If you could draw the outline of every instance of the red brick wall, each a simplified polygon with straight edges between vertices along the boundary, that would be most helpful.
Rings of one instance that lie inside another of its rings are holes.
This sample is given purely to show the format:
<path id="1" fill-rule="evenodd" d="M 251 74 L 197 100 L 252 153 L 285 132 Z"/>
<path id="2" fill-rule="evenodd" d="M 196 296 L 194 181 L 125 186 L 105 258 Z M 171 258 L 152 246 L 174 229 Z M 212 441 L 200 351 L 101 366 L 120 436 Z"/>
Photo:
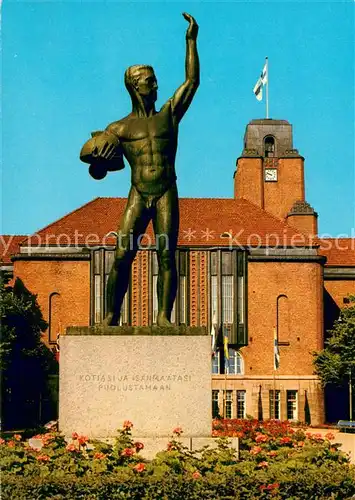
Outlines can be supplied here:
<path id="1" fill-rule="evenodd" d="M 278 375 L 312 375 L 313 371 L 311 351 L 322 348 L 323 336 L 323 282 L 321 265 L 314 263 L 248 262 L 248 327 L 249 345 L 241 350 L 245 360 L 245 374 L 254 376 L 265 375 L 273 375 L 273 330 L 276 325 L 276 305 L 278 295 L 283 294 L 287 295 L 287 299 L 281 299 L 279 303 L 279 341 L 290 342 L 289 346 L 280 346 L 280 367 L 278 371 Z"/>
<path id="2" fill-rule="evenodd" d="M 49 297 L 52 292 L 57 292 L 61 295 L 53 297 L 52 308 L 52 320 L 51 324 L 52 340 L 57 332 L 64 333 L 67 326 L 84 326 L 90 324 L 90 262 L 86 261 L 54 261 L 50 260 L 28 261 L 19 260 L 14 262 L 14 276 L 21 278 L 27 288 L 38 296 L 38 302 L 41 308 L 44 318 L 48 321 L 49 317 Z"/>
<path id="3" fill-rule="evenodd" d="M 280 159 L 278 163 L 278 182 L 264 182 L 264 209 L 279 218 L 285 218 L 296 200 L 304 200 L 304 179 L 303 160 L 300 158 L 289 158 L 285 159 Z"/>
<path id="4" fill-rule="evenodd" d="M 244 198 L 262 208 L 263 208 L 264 199 L 263 186 L 263 179 L 262 158 L 239 158 L 237 165 L 237 169 L 234 180 L 234 196 L 239 199 Z"/>
<path id="5" fill-rule="evenodd" d="M 316 215 L 309 215 L 293 215 L 289 216 L 286 220 L 289 225 L 294 227 L 300 231 L 301 233 L 313 235 L 318 235 L 318 221 Z"/>
<path id="6" fill-rule="evenodd" d="M 305 200 L 304 185 L 304 167 L 302 158 L 286 158 L 278 160 L 278 178 L 277 182 L 264 182 L 264 175 L 263 162 L 261 158 L 240 158 L 238 161 L 238 167 L 235 174 L 234 187 L 234 194 L 235 198 L 244 198 L 264 209 L 275 216 L 282 219 L 285 218 L 296 200 Z"/>
<path id="7" fill-rule="evenodd" d="M 349 295 L 355 295 L 355 280 L 332 280 L 328 281 L 324 281 L 324 285 L 326 289 L 340 309 L 341 307 L 342 309 L 345 305 L 343 301 L 343 298 Z"/>

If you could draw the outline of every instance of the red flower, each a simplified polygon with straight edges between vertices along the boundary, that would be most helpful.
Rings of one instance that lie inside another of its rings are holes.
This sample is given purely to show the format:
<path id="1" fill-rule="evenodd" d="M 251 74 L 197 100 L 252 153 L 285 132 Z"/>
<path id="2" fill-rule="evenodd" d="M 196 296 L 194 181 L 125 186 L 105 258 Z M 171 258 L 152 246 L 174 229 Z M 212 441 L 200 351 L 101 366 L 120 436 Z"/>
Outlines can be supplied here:
<path id="1" fill-rule="evenodd" d="M 252 446 L 254 447 L 250 450 L 250 454 L 254 455 L 259 454 L 262 450 L 263 449 L 259 446 Z"/>
<path id="2" fill-rule="evenodd" d="M 66 450 L 70 452 L 74 452 L 78 451 L 76 447 L 72 442 L 70 445 L 69 443 L 66 447 Z"/>
<path id="3" fill-rule="evenodd" d="M 258 466 L 258 467 L 265 468 L 269 466 L 267 465 L 269 465 L 267 461 L 263 461 L 259 463 Z"/>
<path id="4" fill-rule="evenodd" d="M 323 441 L 323 437 L 321 433 L 317 433 L 313 435 L 313 438 L 318 441 Z"/>
<path id="5" fill-rule="evenodd" d="M 195 479 L 196 480 L 201 478 L 202 477 L 199 471 L 195 471 L 192 475 L 193 479 Z"/>
<path id="6" fill-rule="evenodd" d="M 43 445 L 46 446 L 52 441 L 55 439 L 54 435 L 50 433 L 47 433 L 43 435 L 42 434 L 41 438 Z"/>
<path id="7" fill-rule="evenodd" d="M 273 450 L 271 450 L 271 451 L 267 453 L 270 457 L 274 457 L 277 456 L 277 451 Z"/>
<path id="8" fill-rule="evenodd" d="M 121 452 L 121 456 L 125 456 L 128 457 L 134 455 L 135 451 L 134 449 L 130 448 L 126 448 Z"/>
<path id="9" fill-rule="evenodd" d="M 271 490 L 275 490 L 273 489 L 279 488 L 280 484 L 279 486 L 279 483 L 273 483 L 268 485 L 267 485 L 266 489 L 270 491 Z"/>
<path id="10" fill-rule="evenodd" d="M 325 438 L 330 441 L 335 439 L 335 435 L 333 433 L 329 432 L 325 434 Z"/>
<path id="11" fill-rule="evenodd" d="M 15 442 L 13 440 L 9 440 L 11 441 L 8 441 L 7 446 L 11 448 L 14 447 L 15 447 Z"/>
<path id="12" fill-rule="evenodd" d="M 173 430 L 173 434 L 177 434 L 175 435 L 180 436 L 183 432 L 182 428 L 180 427 L 178 427 Z"/>
<path id="13" fill-rule="evenodd" d="M 142 450 L 144 448 L 144 444 L 140 442 L 136 442 L 135 441 L 134 446 L 137 452 L 140 450 Z"/>
<path id="14" fill-rule="evenodd" d="M 5 442 L 6 441 L 2 438 L 0 438 L 0 445 L 4 444 Z"/>
<path id="15" fill-rule="evenodd" d="M 39 461 L 46 462 L 50 461 L 50 457 L 46 455 L 39 455 L 35 458 Z"/>
<path id="16" fill-rule="evenodd" d="M 259 443 L 263 443 L 268 441 L 269 440 L 268 436 L 264 435 L 266 434 L 258 433 L 255 439 L 256 442 Z"/>
<path id="17" fill-rule="evenodd" d="M 292 439 L 288 436 L 284 436 L 286 437 L 282 437 L 280 440 L 280 444 L 287 444 L 292 442 Z"/>
<path id="18" fill-rule="evenodd" d="M 143 463 L 139 463 L 132 468 L 137 472 L 143 472 L 146 468 L 145 464 Z"/>
<path id="19" fill-rule="evenodd" d="M 21 441 L 22 436 L 19 434 L 15 434 L 14 437 L 15 440 L 17 441 Z"/>
<path id="20" fill-rule="evenodd" d="M 88 437 L 84 436 L 80 436 L 79 435 L 78 440 L 79 445 L 85 445 L 86 447 L 86 443 L 88 442 Z"/>
<path id="21" fill-rule="evenodd" d="M 74 440 L 78 439 L 79 435 L 78 437 L 78 433 L 74 432 L 72 434 L 72 439 Z"/>
<path id="22" fill-rule="evenodd" d="M 101 452 L 96 452 L 94 455 L 94 459 L 105 459 L 107 455 Z"/>
<path id="23" fill-rule="evenodd" d="M 127 430 L 131 429 L 133 427 L 133 423 L 128 420 L 126 420 L 125 422 L 124 420 L 123 427 L 126 431 Z"/>

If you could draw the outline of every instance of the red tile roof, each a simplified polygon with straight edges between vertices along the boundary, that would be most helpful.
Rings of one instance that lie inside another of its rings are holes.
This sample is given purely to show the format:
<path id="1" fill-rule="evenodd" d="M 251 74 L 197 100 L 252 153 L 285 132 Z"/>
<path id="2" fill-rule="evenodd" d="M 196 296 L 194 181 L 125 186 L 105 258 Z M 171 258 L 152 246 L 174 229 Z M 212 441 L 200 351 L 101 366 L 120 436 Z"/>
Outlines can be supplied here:
<path id="1" fill-rule="evenodd" d="M 28 237 L 25 235 L 0 235 L 0 263 L 7 265 L 11 264 L 11 255 L 18 253 L 20 244 L 23 240 Z"/>
<path id="2" fill-rule="evenodd" d="M 233 245 L 261 246 L 266 245 L 274 246 L 278 245 L 285 246 L 306 246 L 310 243 L 307 236 L 301 234 L 284 222 L 244 199 L 186 198 L 180 198 L 180 228 L 178 245 L 183 246 L 228 246 L 230 242 L 230 237 L 221 238 L 222 233 L 230 233 L 234 239 Z M 93 246 L 104 243 L 109 244 L 115 244 L 115 238 L 106 238 L 107 234 L 113 231 L 117 231 L 118 224 L 126 204 L 127 198 L 97 198 L 93 200 L 44 228 L 30 238 L 28 244 L 37 245 L 82 245 Z M 151 223 L 146 231 L 153 242 L 153 233 Z M 141 243 L 150 243 L 148 238 Z M 313 245 L 318 243 L 313 239 Z"/>
<path id="3" fill-rule="evenodd" d="M 348 267 L 355 266 L 355 238 L 324 238 L 319 240 L 320 242 L 320 246 L 319 253 L 327 257 L 327 266 L 341 266 Z"/>

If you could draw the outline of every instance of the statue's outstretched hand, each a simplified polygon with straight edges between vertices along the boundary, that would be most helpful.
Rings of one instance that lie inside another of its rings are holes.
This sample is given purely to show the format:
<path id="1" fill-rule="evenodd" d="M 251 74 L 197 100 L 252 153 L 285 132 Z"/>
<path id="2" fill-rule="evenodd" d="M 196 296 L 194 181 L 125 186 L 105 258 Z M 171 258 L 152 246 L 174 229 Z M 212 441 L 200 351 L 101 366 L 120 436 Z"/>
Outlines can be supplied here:
<path id="1" fill-rule="evenodd" d="M 196 40 L 197 38 L 198 30 L 199 28 L 197 23 L 195 19 L 189 14 L 185 12 L 181 15 L 189 22 L 189 26 L 186 33 L 186 38 L 189 39 Z"/>

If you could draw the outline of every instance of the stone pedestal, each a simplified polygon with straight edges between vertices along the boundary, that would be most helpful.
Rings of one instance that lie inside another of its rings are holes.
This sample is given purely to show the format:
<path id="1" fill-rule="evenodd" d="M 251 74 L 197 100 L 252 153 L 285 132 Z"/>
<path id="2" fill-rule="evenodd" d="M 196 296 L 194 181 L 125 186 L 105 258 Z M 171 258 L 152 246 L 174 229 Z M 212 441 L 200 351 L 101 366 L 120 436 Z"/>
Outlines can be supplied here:
<path id="1" fill-rule="evenodd" d="M 93 438 L 106 438 L 115 436 L 125 420 L 129 420 L 134 424 L 133 435 L 138 437 L 159 438 L 171 435 L 173 428 L 180 427 L 184 430 L 183 436 L 189 438 L 210 437 L 212 416 L 211 401 L 211 339 L 204 328 L 175 328 L 165 329 L 157 327 L 143 328 L 110 327 L 105 329 L 98 327 L 73 327 L 67 329 L 67 334 L 60 338 L 60 372 L 59 423 L 60 431 L 67 435 L 75 431 Z"/>

